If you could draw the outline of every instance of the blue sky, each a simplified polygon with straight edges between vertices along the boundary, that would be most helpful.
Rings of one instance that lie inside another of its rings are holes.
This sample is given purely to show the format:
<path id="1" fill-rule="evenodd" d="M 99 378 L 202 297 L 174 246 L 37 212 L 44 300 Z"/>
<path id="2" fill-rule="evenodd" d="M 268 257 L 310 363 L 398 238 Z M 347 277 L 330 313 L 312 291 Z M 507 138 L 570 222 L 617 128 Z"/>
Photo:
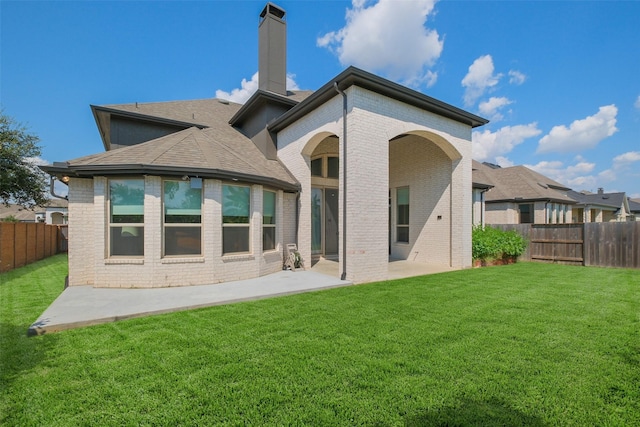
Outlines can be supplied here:
<path id="1" fill-rule="evenodd" d="M 506 166 L 523 164 L 577 190 L 625 191 L 631 197 L 640 197 L 640 1 L 439 1 L 423 0 L 283 1 L 274 2 L 286 10 L 288 37 L 288 70 L 291 88 L 316 89 L 352 64 L 492 120 L 473 134 L 474 158 Z M 0 1 L 0 102 L 5 113 L 25 124 L 41 138 L 43 162 L 63 161 L 104 150 L 89 105 L 226 97 L 242 102 L 256 86 L 258 16 L 266 1 Z"/>

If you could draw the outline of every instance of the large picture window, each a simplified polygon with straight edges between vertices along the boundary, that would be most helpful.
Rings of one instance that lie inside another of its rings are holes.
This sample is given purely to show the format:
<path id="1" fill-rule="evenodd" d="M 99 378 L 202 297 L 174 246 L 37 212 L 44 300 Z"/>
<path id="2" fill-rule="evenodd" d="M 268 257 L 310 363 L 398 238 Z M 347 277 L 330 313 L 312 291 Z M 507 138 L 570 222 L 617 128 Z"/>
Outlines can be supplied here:
<path id="1" fill-rule="evenodd" d="M 409 243 L 409 211 L 410 205 L 409 190 L 408 186 L 403 188 L 398 188 L 396 192 L 396 213 L 397 211 L 396 220 L 396 242 Z"/>
<path id="2" fill-rule="evenodd" d="M 187 255 L 201 255 L 202 251 L 201 238 L 201 226 L 202 188 L 192 188 L 191 181 L 178 181 L 168 180 L 164 181 L 163 198 L 164 208 L 163 212 L 164 230 L 164 256 Z"/>
<path id="3" fill-rule="evenodd" d="M 250 246 L 250 187 L 246 186 L 232 185 L 223 185 L 223 200 L 222 204 L 223 216 L 223 254 L 249 252 Z"/>
<path id="4" fill-rule="evenodd" d="M 144 256 L 144 179 L 111 179 L 109 183 L 109 256 Z"/>
<path id="5" fill-rule="evenodd" d="M 276 246 L 276 193 L 271 191 L 263 191 L 263 251 L 274 250 Z"/>

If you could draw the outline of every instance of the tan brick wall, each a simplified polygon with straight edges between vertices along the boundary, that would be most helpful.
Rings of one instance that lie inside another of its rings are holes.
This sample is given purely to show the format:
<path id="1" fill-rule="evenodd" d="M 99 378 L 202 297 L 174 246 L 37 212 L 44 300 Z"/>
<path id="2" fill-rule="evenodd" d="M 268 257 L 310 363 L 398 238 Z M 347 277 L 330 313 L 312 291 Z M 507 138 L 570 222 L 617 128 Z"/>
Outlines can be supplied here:
<path id="1" fill-rule="evenodd" d="M 93 179 L 71 178 L 69 182 L 69 224 L 68 228 L 69 280 L 69 286 L 85 285 L 94 283 L 94 274 L 95 244 L 94 240 L 95 232 L 95 217 Z"/>
<path id="2" fill-rule="evenodd" d="M 438 191 L 426 188 L 430 185 L 440 188 L 446 170 L 451 171 L 446 177 L 451 179 L 449 187 L 441 194 L 424 202 L 435 213 L 435 219 L 423 230 L 411 230 L 424 261 L 432 255 L 431 260 L 462 268 L 471 265 L 471 128 L 449 119 L 416 108 L 352 85 L 347 91 L 348 100 L 347 183 L 347 278 L 357 282 L 384 279 L 387 274 L 389 231 L 388 198 L 390 173 L 389 140 L 402 134 L 413 133 L 435 152 L 442 151 L 444 161 L 414 165 L 415 168 L 436 165 L 436 169 L 429 172 L 436 178 L 422 190 L 431 196 Z M 311 257 L 311 233 L 309 156 L 317 144 L 330 134 L 342 137 L 342 97 L 337 95 L 324 105 L 279 133 L 278 138 L 278 155 L 301 184 L 299 234 L 299 246 L 304 257 Z M 391 172 L 392 179 L 396 179 L 394 170 L 412 169 L 398 164 Z M 438 252 L 442 247 L 442 235 L 447 246 L 444 256 Z M 431 216 L 422 212 L 418 217 L 430 222 Z M 429 209 L 416 201 L 417 212 Z M 344 234 L 341 222 L 340 227 L 340 252 Z M 344 140 L 340 138 L 340 152 L 342 156 Z M 341 168 L 340 190 L 344 179 Z M 343 209 L 341 196 L 340 205 L 340 219 Z M 443 216 L 438 223 L 437 215 Z M 430 233 L 439 239 L 430 238 Z"/>

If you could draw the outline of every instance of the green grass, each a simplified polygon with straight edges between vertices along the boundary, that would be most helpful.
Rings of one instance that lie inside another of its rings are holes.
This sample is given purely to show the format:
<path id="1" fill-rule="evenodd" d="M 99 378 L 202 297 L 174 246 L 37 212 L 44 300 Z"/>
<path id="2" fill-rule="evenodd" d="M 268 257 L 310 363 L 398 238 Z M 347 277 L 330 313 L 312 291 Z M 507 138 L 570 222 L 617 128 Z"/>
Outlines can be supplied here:
<path id="1" fill-rule="evenodd" d="M 640 271 L 576 267 L 528 263 L 478 269 L 345 288 L 124 321 L 27 339 L 26 330 L 62 289 L 66 258 L 57 257 L 0 276 L 1 359 L 0 425 L 421 425 L 640 426 Z"/>

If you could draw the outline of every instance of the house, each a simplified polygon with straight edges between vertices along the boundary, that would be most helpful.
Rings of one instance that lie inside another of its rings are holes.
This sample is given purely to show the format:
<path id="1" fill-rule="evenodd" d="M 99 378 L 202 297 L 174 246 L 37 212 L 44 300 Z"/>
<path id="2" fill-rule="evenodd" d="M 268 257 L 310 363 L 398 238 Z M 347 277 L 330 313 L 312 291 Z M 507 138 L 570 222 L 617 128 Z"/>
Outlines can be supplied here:
<path id="1" fill-rule="evenodd" d="M 37 207 L 35 214 L 35 222 L 43 222 L 47 224 L 59 225 L 68 224 L 68 201 L 63 199 L 51 199 L 45 206 Z"/>
<path id="2" fill-rule="evenodd" d="M 6 206 L 0 202 L 0 221 L 10 220 L 20 222 L 35 222 L 35 211 L 31 209 L 26 208 L 20 205 L 12 204 Z"/>
<path id="3" fill-rule="evenodd" d="M 19 205 L 11 204 L 7 206 L 0 204 L 0 220 L 11 217 L 20 222 L 43 222 L 49 224 L 67 224 L 67 200 L 60 200 L 50 199 L 46 205 L 27 208 Z"/>
<path id="4" fill-rule="evenodd" d="M 624 192 L 609 193 L 605 193 L 603 188 L 599 188 L 596 194 L 584 191 L 580 192 L 572 191 L 567 192 L 568 196 L 574 199 L 577 203 L 573 210 L 572 219 L 573 222 L 609 222 L 630 221 L 634 220 L 630 207 L 630 203 Z"/>
<path id="5" fill-rule="evenodd" d="M 633 217 L 633 220 L 638 221 L 640 221 L 640 199 L 634 199 L 628 198 L 628 202 L 630 211 Z"/>
<path id="6" fill-rule="evenodd" d="M 473 182 L 490 180 L 493 186 L 484 193 L 485 203 L 485 224 L 509 224 L 532 223 L 541 224 L 572 223 L 572 208 L 577 202 L 566 194 L 570 189 L 555 181 L 524 166 L 501 167 L 485 163 L 474 162 L 473 173 Z"/>
<path id="7" fill-rule="evenodd" d="M 286 90 L 285 11 L 269 2 L 259 16 L 259 90 L 243 105 L 217 99 L 100 106 L 91 106 L 106 152 L 41 167 L 69 186 L 69 286 L 89 284 L 98 287 L 159 287 L 207 284 L 256 277 L 282 270 L 285 244 L 296 243 L 304 260 L 322 257 L 338 260 L 341 278 L 358 283 L 387 278 L 389 257 L 460 268 L 471 267 L 471 130 L 486 123 L 485 119 L 352 66 L 313 92 Z"/>
<path id="8" fill-rule="evenodd" d="M 487 171 L 480 162 L 472 159 L 472 222 L 473 226 L 484 226 L 486 213 L 485 212 L 486 206 L 485 193 L 495 186 L 491 183 L 493 182 L 486 172 Z"/>

